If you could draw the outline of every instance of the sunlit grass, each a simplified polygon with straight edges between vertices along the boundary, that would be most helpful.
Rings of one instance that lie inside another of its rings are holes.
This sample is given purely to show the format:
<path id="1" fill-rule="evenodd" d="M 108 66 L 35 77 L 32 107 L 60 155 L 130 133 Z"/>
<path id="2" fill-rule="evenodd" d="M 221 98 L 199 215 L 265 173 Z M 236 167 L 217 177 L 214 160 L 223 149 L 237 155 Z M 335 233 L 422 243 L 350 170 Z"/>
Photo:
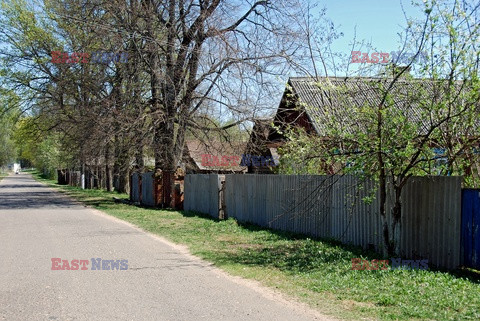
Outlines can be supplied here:
<path id="1" fill-rule="evenodd" d="M 9 175 L 9 173 L 8 172 L 4 172 L 0 170 L 0 181 L 5 177 Z"/>
<path id="2" fill-rule="evenodd" d="M 163 236 L 175 242 L 187 245 L 192 253 L 209 261 L 232 274 L 257 280 L 268 286 L 275 288 L 311 305 L 320 311 L 341 318 L 356 320 L 361 319 L 400 320 L 424 319 L 437 320 L 480 320 L 480 275 L 474 271 L 464 271 L 450 272 L 430 270 L 394 270 L 360 271 L 351 269 L 351 259 L 361 257 L 369 260 L 382 257 L 374 253 L 366 252 L 357 247 L 346 246 L 334 241 L 324 240 L 313 240 L 304 236 L 267 230 L 251 225 L 242 225 L 232 219 L 219 221 L 197 213 L 149 209 L 114 202 L 113 197 L 127 198 L 127 195 L 95 190 L 82 190 L 78 188 L 61 186 L 60 189 L 79 200 L 118 218 L 128 221 L 146 230 Z M 45 181 L 49 183 L 55 183 L 50 180 Z"/>

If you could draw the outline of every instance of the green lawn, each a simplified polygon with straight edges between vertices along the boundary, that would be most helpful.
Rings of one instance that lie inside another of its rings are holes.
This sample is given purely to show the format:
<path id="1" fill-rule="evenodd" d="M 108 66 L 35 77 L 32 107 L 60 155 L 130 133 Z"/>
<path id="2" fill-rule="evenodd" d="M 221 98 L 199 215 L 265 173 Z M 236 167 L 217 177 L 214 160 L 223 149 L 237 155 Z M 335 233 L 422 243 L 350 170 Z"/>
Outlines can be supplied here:
<path id="1" fill-rule="evenodd" d="M 351 269 L 351 258 L 361 257 L 369 260 L 381 257 L 373 253 L 367 253 L 356 247 L 345 246 L 333 241 L 323 240 L 313 240 L 304 236 L 267 230 L 251 225 L 240 225 L 234 220 L 218 221 L 197 213 L 149 209 L 112 202 L 112 196 L 126 198 L 127 195 L 95 190 L 83 190 L 76 188 L 63 186 L 58 188 L 75 198 L 111 215 L 132 223 L 148 231 L 166 237 L 174 242 L 187 245 L 192 253 L 205 259 L 232 274 L 260 281 L 265 285 L 279 290 L 309 304 L 323 313 L 346 319 L 412 320 L 419 319 L 444 320 L 480 320 L 480 274 L 470 271 L 460 271 L 449 273 L 441 271 L 409 270 L 359 271 Z M 42 180 L 50 184 L 54 181 Z M 39 179 L 38 173 L 34 176 Z"/>

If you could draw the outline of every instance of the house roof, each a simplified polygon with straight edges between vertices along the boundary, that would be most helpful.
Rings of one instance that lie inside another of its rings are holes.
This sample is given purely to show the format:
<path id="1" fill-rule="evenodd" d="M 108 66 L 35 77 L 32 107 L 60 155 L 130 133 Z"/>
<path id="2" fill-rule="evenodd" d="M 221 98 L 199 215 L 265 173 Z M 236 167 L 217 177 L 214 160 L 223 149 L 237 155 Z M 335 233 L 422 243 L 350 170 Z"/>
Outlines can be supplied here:
<path id="1" fill-rule="evenodd" d="M 263 154 L 267 149 L 266 143 L 267 143 L 270 134 L 272 130 L 271 123 L 273 122 L 273 118 L 258 118 L 253 120 L 254 121 L 254 125 L 250 134 L 249 141 L 246 147 L 246 152 L 252 154 Z"/>
<path id="2" fill-rule="evenodd" d="M 186 147 L 188 154 L 193 161 L 197 168 L 194 169 L 210 171 L 233 171 L 235 172 L 248 170 L 246 166 L 240 166 L 241 160 L 246 147 L 246 142 L 221 142 L 217 140 L 205 142 L 198 140 L 188 140 L 186 143 Z"/>
<path id="3" fill-rule="evenodd" d="M 328 122 L 334 119 L 339 122 L 345 133 L 351 132 L 355 126 L 365 126 L 359 121 L 362 117 L 360 107 L 367 105 L 377 106 L 381 103 L 384 94 L 391 84 L 393 78 L 372 78 L 356 77 L 352 78 L 342 77 L 322 77 L 316 78 L 294 77 L 289 79 L 287 88 L 298 100 L 318 134 L 323 136 L 327 132 Z M 430 127 L 430 117 L 421 114 L 423 109 L 418 107 L 423 104 L 441 100 L 443 93 L 441 83 L 432 80 L 399 78 L 391 87 L 390 96 L 393 108 L 392 112 L 397 113 L 416 123 L 425 131 Z"/>

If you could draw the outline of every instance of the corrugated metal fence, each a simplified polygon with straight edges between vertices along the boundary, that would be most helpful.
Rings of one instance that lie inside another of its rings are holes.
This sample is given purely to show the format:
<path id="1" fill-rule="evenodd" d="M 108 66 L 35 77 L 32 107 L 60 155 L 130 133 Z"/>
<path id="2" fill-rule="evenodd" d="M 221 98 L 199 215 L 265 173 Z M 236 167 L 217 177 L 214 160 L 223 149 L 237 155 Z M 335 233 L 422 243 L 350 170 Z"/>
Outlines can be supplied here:
<path id="1" fill-rule="evenodd" d="M 141 203 L 141 174 L 135 172 L 135 173 L 132 174 L 131 179 L 131 184 L 130 195 L 131 201 Z"/>
<path id="2" fill-rule="evenodd" d="M 461 208 L 461 177 L 453 177 L 437 176 L 435 177 L 413 177 L 405 187 L 402 196 L 402 213 L 401 226 L 400 253 L 406 257 L 421 257 L 429 259 L 429 262 L 441 267 L 454 268 L 460 264 Z"/>
<path id="3" fill-rule="evenodd" d="M 225 204 L 228 217 L 234 217 L 240 221 L 252 223 L 271 228 L 309 235 L 318 237 L 339 239 L 344 242 L 364 246 L 372 244 L 378 247 L 382 244 L 381 236 L 377 233 L 381 227 L 377 200 L 369 205 L 362 200 L 367 194 L 371 184 L 361 184 L 353 177 L 286 175 L 227 175 L 225 186 Z"/>
<path id="4" fill-rule="evenodd" d="M 178 209 L 183 209 L 183 190 L 184 192 L 183 183 L 183 177 L 176 177 L 174 183 L 174 187 L 170 194 L 172 198 L 168 204 L 165 203 L 168 202 L 163 199 L 163 188 L 162 184 L 165 179 L 165 174 L 159 175 L 156 176 L 154 172 L 139 173 L 135 172 L 130 176 L 130 200 L 135 203 L 139 203 L 144 206 L 155 207 L 163 206 L 166 207 L 172 207 Z"/>
<path id="5" fill-rule="evenodd" d="M 462 254 L 461 259 L 465 266 L 471 267 L 480 270 L 480 189 L 464 189 L 462 192 L 462 229 L 461 242 Z"/>
<path id="6" fill-rule="evenodd" d="M 208 214 L 215 218 L 219 218 L 219 213 L 221 209 L 220 197 L 221 185 L 221 181 L 224 177 L 223 175 L 213 174 L 198 174 L 194 175 L 186 175 L 184 185 L 185 192 L 184 209 Z"/>
<path id="7" fill-rule="evenodd" d="M 130 197 L 131 201 L 140 203 L 147 206 L 155 206 L 155 196 L 154 191 L 155 187 L 154 180 L 154 172 L 147 172 L 145 173 L 133 173 L 131 176 L 131 188 Z"/>
<path id="8" fill-rule="evenodd" d="M 366 247 L 373 246 L 380 252 L 383 248 L 382 225 L 379 209 L 378 195 L 370 204 L 362 200 L 368 196 L 373 187 L 372 182 L 362 182 L 352 176 L 266 175 L 255 175 L 233 174 L 225 176 L 224 205 L 227 217 L 233 217 L 240 221 L 253 223 L 265 227 L 325 238 L 334 238 L 343 242 Z M 397 234 L 399 255 L 406 258 L 426 258 L 433 264 L 449 268 L 459 266 L 460 250 L 461 195 L 461 177 L 415 177 L 410 179 L 402 193 L 402 217 Z M 220 177 L 214 173 L 207 175 L 187 175 L 185 190 L 185 209 L 207 213 L 216 218 L 222 206 L 219 202 Z M 390 189 L 387 199 L 387 210 L 391 207 L 393 194 Z"/>
<path id="9" fill-rule="evenodd" d="M 155 202 L 154 185 L 154 173 L 152 172 L 141 173 L 141 178 L 142 186 L 141 190 L 142 196 L 142 204 L 149 206 L 156 206 Z"/>

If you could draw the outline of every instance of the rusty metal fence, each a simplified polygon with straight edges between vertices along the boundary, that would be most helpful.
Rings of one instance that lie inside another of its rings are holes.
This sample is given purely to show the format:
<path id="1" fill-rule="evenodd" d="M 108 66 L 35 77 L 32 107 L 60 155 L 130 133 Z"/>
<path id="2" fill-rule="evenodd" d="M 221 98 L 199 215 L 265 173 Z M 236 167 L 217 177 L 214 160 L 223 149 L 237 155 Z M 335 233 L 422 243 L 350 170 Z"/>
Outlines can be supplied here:
<path id="1" fill-rule="evenodd" d="M 174 183 L 173 190 L 170 191 L 171 195 L 171 199 L 168 205 L 162 198 L 163 192 L 163 182 L 166 177 L 162 174 L 155 176 L 154 172 L 138 173 L 134 172 L 130 177 L 130 201 L 151 207 L 156 207 L 161 206 L 168 207 L 172 207 L 176 209 L 183 209 L 183 204 L 184 184 L 183 177 L 179 178 L 175 178 Z"/>

